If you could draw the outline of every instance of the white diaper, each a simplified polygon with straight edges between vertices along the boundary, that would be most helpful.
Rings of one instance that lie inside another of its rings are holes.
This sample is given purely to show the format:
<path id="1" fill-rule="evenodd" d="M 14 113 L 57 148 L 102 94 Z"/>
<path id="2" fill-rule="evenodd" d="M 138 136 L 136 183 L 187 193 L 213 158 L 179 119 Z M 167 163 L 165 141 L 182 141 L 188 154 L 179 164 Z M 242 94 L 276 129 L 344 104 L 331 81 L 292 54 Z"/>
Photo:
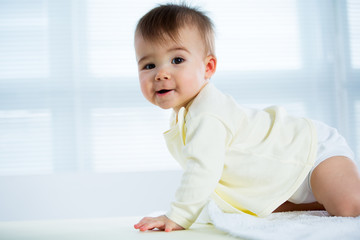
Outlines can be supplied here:
<path id="1" fill-rule="evenodd" d="M 321 122 L 313 120 L 313 124 L 314 124 L 317 130 L 318 140 L 318 146 L 317 157 L 314 165 L 308 175 L 304 181 L 298 189 L 291 197 L 289 201 L 295 204 L 317 202 L 313 194 L 310 183 L 311 176 L 313 171 L 320 163 L 329 158 L 335 156 L 344 156 L 354 161 L 354 154 L 348 145 L 345 139 L 340 135 L 336 129 L 329 126 Z"/>

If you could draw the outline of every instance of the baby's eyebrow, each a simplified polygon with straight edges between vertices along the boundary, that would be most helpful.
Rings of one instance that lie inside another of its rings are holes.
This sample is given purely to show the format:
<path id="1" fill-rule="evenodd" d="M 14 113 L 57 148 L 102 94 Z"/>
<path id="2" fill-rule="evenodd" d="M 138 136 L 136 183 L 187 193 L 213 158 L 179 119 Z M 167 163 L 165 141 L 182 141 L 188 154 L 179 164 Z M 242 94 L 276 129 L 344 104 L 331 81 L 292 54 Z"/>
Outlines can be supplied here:
<path id="1" fill-rule="evenodd" d="M 148 58 L 150 57 L 147 55 L 146 55 L 144 56 L 139 59 L 138 64 L 139 64 L 143 61 L 144 61 Z"/>
<path id="2" fill-rule="evenodd" d="M 180 51 L 184 51 L 188 53 L 190 53 L 190 51 L 184 47 L 180 46 L 181 47 L 176 46 L 176 47 L 171 48 L 167 50 L 167 52 Z M 141 57 L 138 62 L 138 63 L 140 66 L 141 62 L 145 61 L 146 59 L 150 58 L 150 55 L 146 55 L 142 57 Z"/>
<path id="3" fill-rule="evenodd" d="M 184 47 L 176 47 L 169 49 L 168 52 L 175 51 L 180 51 L 178 50 L 182 51 L 185 51 L 189 53 L 190 53 L 190 51 Z"/>

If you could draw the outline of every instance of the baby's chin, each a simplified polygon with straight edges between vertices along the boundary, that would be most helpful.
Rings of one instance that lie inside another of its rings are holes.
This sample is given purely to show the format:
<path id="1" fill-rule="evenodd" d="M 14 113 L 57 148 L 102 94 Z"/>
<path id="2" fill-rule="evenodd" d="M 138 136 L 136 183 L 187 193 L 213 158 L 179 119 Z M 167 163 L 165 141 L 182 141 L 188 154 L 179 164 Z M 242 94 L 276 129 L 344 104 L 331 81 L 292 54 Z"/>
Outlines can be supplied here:
<path id="1" fill-rule="evenodd" d="M 153 104 L 156 106 L 162 109 L 166 110 L 171 109 L 175 109 L 171 106 L 165 106 L 167 105 L 163 106 L 165 105 Z"/>

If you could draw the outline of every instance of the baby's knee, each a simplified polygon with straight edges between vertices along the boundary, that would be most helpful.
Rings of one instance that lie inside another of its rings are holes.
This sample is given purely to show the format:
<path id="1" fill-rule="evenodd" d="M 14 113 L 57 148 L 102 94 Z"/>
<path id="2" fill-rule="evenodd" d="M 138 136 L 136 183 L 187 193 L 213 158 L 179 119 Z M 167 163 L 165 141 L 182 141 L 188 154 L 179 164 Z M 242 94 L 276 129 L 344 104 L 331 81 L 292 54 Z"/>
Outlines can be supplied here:
<path id="1" fill-rule="evenodd" d="M 340 203 L 336 204 L 336 205 L 331 213 L 332 214 L 336 216 L 349 217 L 355 217 L 360 216 L 360 192 L 359 194 L 355 194 L 351 196 L 349 196 L 343 199 Z"/>

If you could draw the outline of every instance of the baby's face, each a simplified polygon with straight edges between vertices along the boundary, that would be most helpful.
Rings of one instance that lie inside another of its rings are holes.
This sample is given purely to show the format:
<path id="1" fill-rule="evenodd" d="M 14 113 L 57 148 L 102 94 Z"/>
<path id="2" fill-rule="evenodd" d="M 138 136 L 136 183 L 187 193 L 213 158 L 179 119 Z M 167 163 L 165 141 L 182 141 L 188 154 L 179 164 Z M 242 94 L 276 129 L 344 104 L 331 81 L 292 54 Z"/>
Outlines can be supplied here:
<path id="1" fill-rule="evenodd" d="M 206 56 L 203 42 L 196 28 L 190 27 L 184 27 L 179 32 L 179 40 L 176 42 L 170 38 L 166 39 L 166 43 L 154 43 L 150 41 L 145 41 L 140 34 L 136 34 L 135 41 L 136 58 L 138 63 L 138 70 L 140 83 L 142 92 L 146 99 L 152 103 L 164 109 L 173 108 L 177 113 L 181 107 L 185 107 L 200 91 L 205 85 L 210 77 L 207 68 L 207 62 L 210 56 Z"/>

